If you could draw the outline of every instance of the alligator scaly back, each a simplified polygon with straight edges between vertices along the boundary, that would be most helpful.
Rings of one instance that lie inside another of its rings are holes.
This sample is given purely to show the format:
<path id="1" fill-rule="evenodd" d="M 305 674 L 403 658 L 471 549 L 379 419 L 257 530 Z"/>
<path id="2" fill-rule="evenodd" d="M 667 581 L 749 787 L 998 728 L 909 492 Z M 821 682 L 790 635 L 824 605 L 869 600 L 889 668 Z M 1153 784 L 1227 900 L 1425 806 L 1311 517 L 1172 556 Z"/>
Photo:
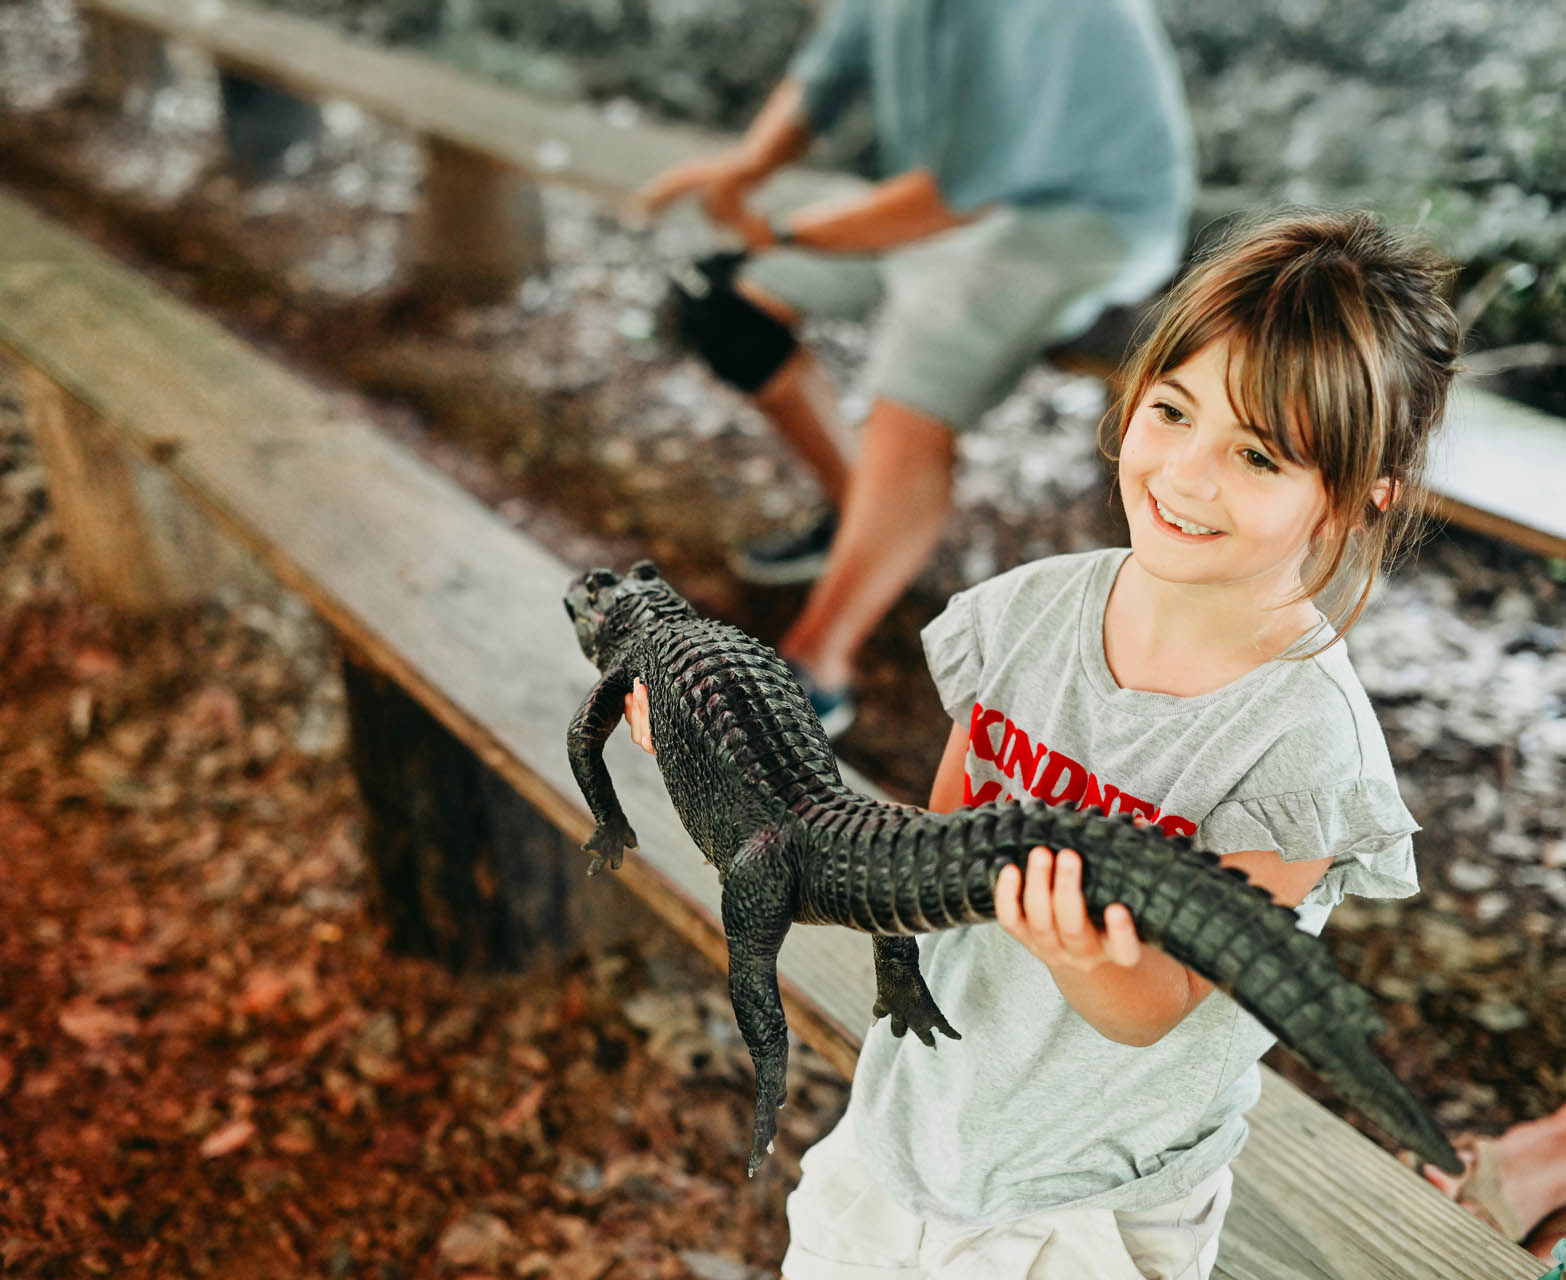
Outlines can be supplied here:
<path id="1" fill-rule="evenodd" d="M 911 935 L 994 918 L 994 885 L 1003 867 L 1022 864 L 1034 846 L 1076 850 L 1082 858 L 1084 898 L 1096 926 L 1114 901 L 1129 907 L 1141 941 L 1161 949 L 1226 992 L 1352 1104 L 1419 1156 L 1457 1174 L 1463 1165 L 1440 1129 L 1372 1050 L 1368 1039 L 1383 1029 L 1366 994 L 1340 974 L 1322 940 L 1299 928 L 1296 913 L 1189 840 L 1098 813 L 1023 803 L 932 813 L 877 801 L 847 788 L 808 702 L 776 654 L 738 629 L 702 618 L 645 562 L 624 577 L 594 569 L 573 582 L 566 602 L 584 652 L 603 674 L 573 720 L 567 742 L 573 769 L 598 825 L 587 847 L 596 854 L 589 871 L 614 865 L 635 842 L 603 765 L 602 745 L 621 719 L 624 697 L 638 677 L 646 682 L 660 769 L 681 821 L 724 878 L 722 917 L 728 945 L 731 1001 L 758 1075 L 751 1173 L 770 1145 L 783 1092 L 788 1033 L 777 985 L 776 958 L 790 923 L 838 924 L 875 934 L 877 1012 L 932 1045 L 934 1031 L 956 1037 L 921 977 Z"/>

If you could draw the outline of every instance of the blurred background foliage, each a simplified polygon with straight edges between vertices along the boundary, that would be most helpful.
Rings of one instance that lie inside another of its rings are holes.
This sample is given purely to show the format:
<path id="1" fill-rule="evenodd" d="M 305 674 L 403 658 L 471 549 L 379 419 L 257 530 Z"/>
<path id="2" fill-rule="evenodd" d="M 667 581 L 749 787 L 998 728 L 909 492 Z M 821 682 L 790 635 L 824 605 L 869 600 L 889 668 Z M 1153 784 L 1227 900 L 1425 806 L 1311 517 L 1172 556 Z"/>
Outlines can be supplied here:
<path id="1" fill-rule="evenodd" d="M 1566 6 L 1554 0 L 1156 0 L 1181 58 L 1196 130 L 1203 191 L 1196 228 L 1234 209 L 1285 202 L 1369 205 L 1404 223 L 1421 223 L 1463 267 L 1458 287 L 1475 352 L 1507 349 L 1493 359 L 1519 394 L 1566 410 L 1566 109 Z M 811 23 L 815 6 L 803 0 L 275 0 L 380 41 L 413 45 L 483 74 L 548 96 L 629 103 L 656 116 L 737 131 L 750 119 Z M 861 118 L 821 152 L 822 161 L 864 170 L 874 166 L 868 131 Z"/>

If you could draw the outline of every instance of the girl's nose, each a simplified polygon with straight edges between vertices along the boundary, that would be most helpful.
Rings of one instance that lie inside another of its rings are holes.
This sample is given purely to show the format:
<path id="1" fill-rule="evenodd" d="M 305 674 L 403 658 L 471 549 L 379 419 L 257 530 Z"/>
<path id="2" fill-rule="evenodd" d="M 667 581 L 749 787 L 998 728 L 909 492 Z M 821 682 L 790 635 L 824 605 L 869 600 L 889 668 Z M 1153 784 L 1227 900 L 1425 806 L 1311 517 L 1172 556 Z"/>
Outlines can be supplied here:
<path id="1" fill-rule="evenodd" d="M 1203 501 L 1215 501 L 1219 494 L 1217 471 L 1219 461 L 1212 446 L 1198 438 L 1199 432 L 1190 432 L 1166 459 L 1165 470 L 1174 488 L 1180 495 Z"/>

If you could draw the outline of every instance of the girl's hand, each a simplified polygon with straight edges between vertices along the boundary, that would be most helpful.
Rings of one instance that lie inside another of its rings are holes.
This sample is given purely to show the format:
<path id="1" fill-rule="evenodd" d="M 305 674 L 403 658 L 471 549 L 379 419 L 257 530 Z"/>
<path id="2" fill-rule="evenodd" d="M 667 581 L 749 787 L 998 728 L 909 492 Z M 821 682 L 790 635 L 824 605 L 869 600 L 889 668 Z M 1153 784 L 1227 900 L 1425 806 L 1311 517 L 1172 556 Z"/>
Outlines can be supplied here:
<path id="1" fill-rule="evenodd" d="M 1105 927 L 1101 931 L 1090 922 L 1082 889 L 1082 862 L 1075 850 L 1052 851 L 1041 846 L 1030 851 L 1026 874 L 1013 865 L 1001 872 L 995 887 L 996 918 L 1003 928 L 1052 969 L 1058 966 L 1088 972 L 1110 963 L 1130 968 L 1141 960 L 1141 947 L 1129 909 L 1117 902 L 1105 910 Z"/>
<path id="2" fill-rule="evenodd" d="M 646 687 L 639 676 L 633 680 L 633 690 L 624 697 L 625 715 L 633 741 L 649 754 L 656 754 L 651 734 L 649 701 Z"/>

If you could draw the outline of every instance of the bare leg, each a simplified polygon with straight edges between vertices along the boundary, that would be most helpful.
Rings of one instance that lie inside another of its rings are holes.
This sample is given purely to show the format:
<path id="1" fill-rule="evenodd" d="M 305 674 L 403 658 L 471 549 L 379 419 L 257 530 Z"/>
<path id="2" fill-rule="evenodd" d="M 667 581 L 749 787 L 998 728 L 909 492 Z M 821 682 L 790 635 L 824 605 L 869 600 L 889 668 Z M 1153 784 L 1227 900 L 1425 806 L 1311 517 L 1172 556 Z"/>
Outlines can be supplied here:
<path id="1" fill-rule="evenodd" d="M 824 368 L 810 351 L 801 344 L 783 367 L 752 397 L 752 401 L 786 439 L 817 478 L 828 501 L 841 512 L 848 487 L 849 464 L 843 442 L 844 432 L 836 413 L 836 392 Z M 784 303 L 745 280 L 738 281 L 737 289 L 754 303 L 790 326 L 797 325 L 800 316 Z"/>
<path id="2" fill-rule="evenodd" d="M 862 643 L 925 564 L 940 537 L 949 509 L 956 440 L 949 426 L 891 401 L 877 400 L 862 428 L 859 456 L 849 476 L 839 527 L 823 576 L 815 584 L 801 613 L 777 645 L 781 655 L 802 666 L 822 689 L 837 689 L 850 682 L 853 659 Z"/>
<path id="3" fill-rule="evenodd" d="M 1491 1142 L 1496 1164 L 1500 1197 L 1525 1232 L 1555 1209 L 1566 1207 L 1566 1106 L 1547 1116 L 1514 1125 Z M 1449 1196 L 1460 1199 L 1469 1189 L 1467 1177 L 1448 1175 L 1428 1165 L 1424 1176 Z"/>

